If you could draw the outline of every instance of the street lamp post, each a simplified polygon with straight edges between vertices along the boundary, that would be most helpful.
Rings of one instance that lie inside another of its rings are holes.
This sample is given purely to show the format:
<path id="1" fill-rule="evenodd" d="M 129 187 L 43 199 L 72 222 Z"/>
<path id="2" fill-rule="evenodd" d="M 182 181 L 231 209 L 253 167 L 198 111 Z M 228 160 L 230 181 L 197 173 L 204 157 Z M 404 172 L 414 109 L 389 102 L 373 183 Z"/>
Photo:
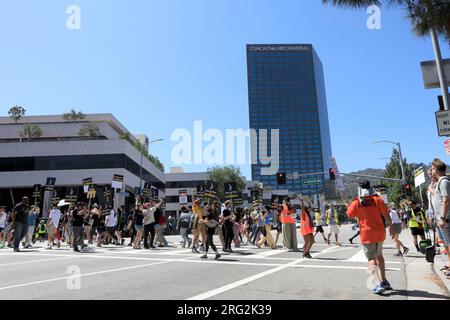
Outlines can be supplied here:
<path id="1" fill-rule="evenodd" d="M 398 149 L 399 155 L 399 160 L 401 169 L 403 184 L 403 189 L 405 196 L 406 194 L 406 186 L 405 188 L 406 182 L 406 177 L 404 168 L 403 163 L 403 159 L 401 149 L 400 142 L 396 142 L 385 140 L 381 140 L 383 141 L 376 141 L 372 143 L 390 143 L 396 145 Z"/>
<path id="2" fill-rule="evenodd" d="M 140 190 L 138 191 L 142 192 L 142 180 L 143 172 L 142 174 L 143 168 L 143 151 L 145 151 L 141 149 L 141 155 L 140 172 Z M 149 141 L 148 140 L 147 136 L 145 142 L 144 146 L 145 145 L 150 145 L 152 143 L 162 141 L 165 139 L 160 139 Z M 146 151 L 149 152 L 149 150 Z M 144 147 L 143 145 L 142 147 Z"/>

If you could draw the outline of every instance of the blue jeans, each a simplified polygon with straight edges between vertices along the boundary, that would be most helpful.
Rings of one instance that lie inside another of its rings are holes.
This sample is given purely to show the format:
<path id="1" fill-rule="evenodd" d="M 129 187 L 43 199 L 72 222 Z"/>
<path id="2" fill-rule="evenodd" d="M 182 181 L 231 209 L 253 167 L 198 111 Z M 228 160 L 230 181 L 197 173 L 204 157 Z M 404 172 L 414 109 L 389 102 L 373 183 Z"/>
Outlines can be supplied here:
<path id="1" fill-rule="evenodd" d="M 20 241 L 27 235 L 28 229 L 28 222 L 15 221 L 14 241 L 14 249 L 19 249 Z"/>

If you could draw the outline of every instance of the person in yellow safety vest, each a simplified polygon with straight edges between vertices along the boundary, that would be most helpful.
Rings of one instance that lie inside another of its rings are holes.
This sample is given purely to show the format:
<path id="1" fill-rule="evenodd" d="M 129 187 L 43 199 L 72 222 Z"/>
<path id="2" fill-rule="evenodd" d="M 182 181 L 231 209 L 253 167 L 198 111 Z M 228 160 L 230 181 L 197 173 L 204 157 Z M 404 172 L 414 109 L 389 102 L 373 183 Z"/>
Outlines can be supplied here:
<path id="1" fill-rule="evenodd" d="M 417 237 L 419 236 L 421 240 L 425 240 L 425 215 L 423 209 L 419 207 L 416 201 L 411 201 L 410 217 L 409 222 L 409 227 L 411 231 L 411 233 L 413 237 L 414 244 L 417 250 L 417 252 L 421 252 L 420 249 L 418 245 Z"/>
<path id="2" fill-rule="evenodd" d="M 338 240 L 339 229 L 340 225 L 338 218 L 338 214 L 336 209 L 335 209 L 333 204 L 330 204 L 329 208 L 327 209 L 326 214 L 327 219 L 326 222 L 329 227 L 328 235 L 327 238 L 327 242 L 329 246 L 330 244 L 330 238 L 332 233 L 334 233 L 336 242 L 336 245 L 340 246 L 341 245 Z"/>

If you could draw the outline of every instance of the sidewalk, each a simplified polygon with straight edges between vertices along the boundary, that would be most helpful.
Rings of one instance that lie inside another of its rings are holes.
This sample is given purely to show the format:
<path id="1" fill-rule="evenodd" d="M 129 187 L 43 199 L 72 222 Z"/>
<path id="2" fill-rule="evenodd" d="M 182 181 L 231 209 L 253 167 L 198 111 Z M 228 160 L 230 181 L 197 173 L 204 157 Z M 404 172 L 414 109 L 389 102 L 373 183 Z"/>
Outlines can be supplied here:
<path id="1" fill-rule="evenodd" d="M 411 234 L 410 229 L 404 229 L 400 236 L 400 240 L 411 250 L 405 257 L 404 255 L 407 298 L 409 300 L 423 300 L 446 299 L 450 299 L 450 280 L 446 279 L 443 274 L 439 269 L 444 266 L 445 262 L 448 261 L 446 255 L 436 255 L 434 263 L 427 262 L 424 255 L 416 251 Z M 394 245 L 394 243 L 389 239 L 389 245 Z"/>

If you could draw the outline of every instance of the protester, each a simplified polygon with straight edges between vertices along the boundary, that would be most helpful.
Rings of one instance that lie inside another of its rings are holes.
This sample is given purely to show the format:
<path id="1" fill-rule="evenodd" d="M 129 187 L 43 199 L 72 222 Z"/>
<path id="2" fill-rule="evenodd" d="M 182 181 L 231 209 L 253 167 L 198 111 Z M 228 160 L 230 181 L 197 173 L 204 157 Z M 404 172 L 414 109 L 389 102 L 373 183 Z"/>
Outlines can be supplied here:
<path id="1" fill-rule="evenodd" d="M 192 224 L 193 236 L 193 241 L 192 252 L 195 253 L 200 253 L 198 250 L 198 245 L 200 236 L 201 236 L 203 245 L 206 241 L 206 238 L 204 222 L 203 217 L 203 209 L 201 205 L 201 198 L 196 197 L 194 201 L 193 206 L 193 220 Z"/>
<path id="2" fill-rule="evenodd" d="M 13 210 L 12 221 L 12 229 L 14 229 L 14 252 L 19 252 L 20 241 L 26 236 L 28 229 L 28 216 L 30 208 L 29 205 L 29 197 L 24 196 L 21 202 L 15 206 Z"/>
<path id="3" fill-rule="evenodd" d="M 301 222 L 301 233 L 303 237 L 304 241 L 303 250 L 303 257 L 311 259 L 310 250 L 315 241 L 313 236 L 314 230 L 313 220 L 311 216 L 311 212 L 312 208 L 311 203 L 307 203 L 300 197 L 301 211 L 301 216 L 300 214 Z"/>
<path id="4" fill-rule="evenodd" d="M 214 245 L 213 238 L 216 229 L 218 225 L 218 221 L 219 211 L 213 206 L 208 206 L 204 208 L 204 210 L 206 219 L 205 220 L 205 225 L 207 229 L 207 240 L 205 246 L 205 251 L 201 258 L 206 259 L 207 259 L 207 254 L 209 250 L 209 247 L 211 247 L 215 253 L 215 258 L 216 260 L 220 258 L 221 256 L 217 250 L 216 246 Z"/>
<path id="5" fill-rule="evenodd" d="M 399 239 L 399 235 L 401 234 L 402 230 L 402 223 L 401 216 L 398 212 L 396 208 L 395 203 L 391 203 L 390 206 L 389 214 L 392 221 L 392 229 L 393 235 L 392 237 L 396 245 L 397 251 L 398 252 L 393 255 L 395 256 L 399 256 L 406 255 L 409 251 L 409 250 Z M 403 252 L 402 253 L 401 248 L 403 248 Z"/>
<path id="6" fill-rule="evenodd" d="M 144 217 L 143 212 L 143 207 L 141 204 L 137 203 L 136 204 L 134 211 L 134 227 L 136 231 L 136 235 L 134 239 L 134 244 L 133 249 L 141 249 L 140 245 L 141 239 L 143 232 L 143 221 Z"/>
<path id="7" fill-rule="evenodd" d="M 321 234 L 325 242 L 327 242 L 327 240 L 324 233 L 323 227 L 324 223 L 322 215 L 319 209 L 316 209 L 315 212 L 315 221 L 316 229 L 314 234 L 313 236 L 315 241 L 315 238 L 318 233 L 320 233 Z"/>
<path id="8" fill-rule="evenodd" d="M 297 245 L 296 228 L 296 224 L 295 215 L 296 211 L 294 207 L 290 203 L 290 199 L 289 197 L 284 200 L 281 215 L 281 222 L 283 225 L 282 229 L 283 235 L 283 241 L 284 247 L 291 251 L 299 251 Z"/>
<path id="9" fill-rule="evenodd" d="M 326 223 L 329 227 L 329 229 L 327 238 L 327 242 L 330 246 L 330 240 L 331 234 L 334 234 L 336 243 L 336 245 L 340 246 L 341 245 L 338 240 L 339 231 L 340 224 L 337 210 L 335 209 L 333 204 L 330 204 L 330 205 L 327 211 L 326 210 L 327 218 Z"/>
<path id="10" fill-rule="evenodd" d="M 180 232 L 180 234 L 183 240 L 182 243 L 182 247 L 185 248 L 187 242 L 188 248 L 192 245 L 192 240 L 188 235 L 189 228 L 190 228 L 193 215 L 193 213 L 189 211 L 188 210 L 184 205 L 181 209 L 181 214 L 176 227 Z"/>
<path id="11" fill-rule="evenodd" d="M 275 240 L 275 246 L 277 246 L 280 235 L 282 233 L 282 229 L 281 216 L 282 208 L 277 206 L 274 211 L 274 228 L 277 232 Z"/>
<path id="12" fill-rule="evenodd" d="M 4 241 L 5 243 L 6 234 L 4 231 L 6 227 L 7 223 L 7 218 L 6 207 L 2 206 L 0 206 L 0 249 L 4 248 L 5 246 Z"/>
<path id="13" fill-rule="evenodd" d="M 270 210 L 270 206 L 265 206 L 264 209 L 263 213 L 261 218 L 264 224 L 264 235 L 257 244 L 258 248 L 261 248 L 264 243 L 267 242 L 267 243 L 271 249 L 276 249 L 276 244 L 273 239 L 271 232 Z"/>
<path id="14" fill-rule="evenodd" d="M 224 247 L 223 251 L 226 252 L 233 253 L 232 249 L 231 248 L 231 244 L 234 237 L 233 228 L 232 213 L 229 208 L 225 209 L 224 209 L 222 214 L 223 218 L 223 227 L 225 232 L 224 233 Z"/>
<path id="15" fill-rule="evenodd" d="M 426 224 L 425 214 L 422 208 L 421 209 L 417 202 L 413 200 L 411 203 L 409 226 L 417 252 L 421 252 L 418 243 L 418 235 L 422 241 L 425 239 L 425 222 Z"/>
<path id="16" fill-rule="evenodd" d="M 106 242 L 108 243 L 113 240 L 114 241 L 113 243 L 119 246 L 119 242 L 115 232 L 116 230 L 117 221 L 117 217 L 114 209 L 110 208 L 109 214 L 106 219 L 106 230 L 107 228 Z"/>
<path id="17" fill-rule="evenodd" d="M 450 281 L 450 212 L 450 178 L 446 174 L 447 165 L 439 159 L 434 159 L 432 163 L 432 174 L 437 180 L 436 188 L 434 190 L 433 203 L 433 207 L 435 210 L 435 216 L 438 223 L 438 229 L 442 238 L 446 251 L 447 249 L 448 264 L 441 269 Z"/>
<path id="18" fill-rule="evenodd" d="M 159 202 L 159 203 L 152 206 L 153 202 L 151 203 L 146 203 L 144 206 L 144 212 L 143 210 L 144 218 L 144 230 L 143 234 L 144 240 L 144 248 L 147 249 L 151 248 L 153 249 L 155 248 L 154 243 L 153 245 L 156 236 L 156 232 L 155 228 L 156 224 L 155 215 L 156 210 L 162 205 L 162 201 Z M 149 234 L 150 236 L 150 242 L 149 239 Z"/>
<path id="19" fill-rule="evenodd" d="M 392 289 L 385 275 L 385 261 L 382 253 L 383 243 L 386 237 L 386 232 L 384 223 L 382 217 L 386 220 L 389 226 L 390 235 L 392 236 L 392 222 L 388 213 L 388 209 L 384 203 L 383 199 L 370 188 L 370 182 L 366 180 L 360 184 L 362 191 L 361 196 L 354 198 L 347 209 L 347 214 L 350 219 L 358 219 L 360 226 L 360 232 L 361 242 L 364 248 L 364 252 L 368 261 L 368 266 L 369 270 L 372 274 L 375 283 L 372 292 L 376 295 L 388 290 Z"/>
<path id="20" fill-rule="evenodd" d="M 39 214 L 39 207 L 38 207 L 34 205 L 30 208 L 28 219 L 28 229 L 27 234 L 25 238 L 25 243 L 23 243 L 24 248 L 32 248 L 33 241 L 35 228 L 36 226 L 36 221 Z"/>
<path id="21" fill-rule="evenodd" d="M 167 227 L 167 222 L 163 212 L 160 208 L 157 208 L 155 212 L 155 220 L 157 221 L 155 224 L 155 229 L 156 239 L 155 244 L 156 246 L 156 241 L 159 242 L 158 248 L 159 247 L 167 247 L 168 243 L 164 235 L 165 231 Z"/>
<path id="22" fill-rule="evenodd" d="M 235 248 L 239 248 L 242 241 L 242 235 L 243 219 L 242 208 L 238 207 L 237 207 L 234 212 L 233 223 L 233 232 L 234 236 L 233 240 Z"/>
<path id="23" fill-rule="evenodd" d="M 80 252 L 79 247 L 84 248 L 84 231 L 83 227 L 85 211 L 83 208 L 84 207 L 83 203 L 79 202 L 76 207 L 76 208 L 72 210 L 72 215 L 71 219 L 73 231 L 73 240 L 72 245 L 74 252 Z"/>
<path id="24" fill-rule="evenodd" d="M 54 203 L 47 222 L 48 244 L 47 250 L 48 249 L 52 249 L 54 240 L 56 239 L 58 248 L 60 248 L 61 244 L 60 240 L 58 240 L 56 236 L 57 230 L 59 226 L 59 222 L 61 217 L 61 212 L 59 208 L 58 209 L 58 204 Z"/>

